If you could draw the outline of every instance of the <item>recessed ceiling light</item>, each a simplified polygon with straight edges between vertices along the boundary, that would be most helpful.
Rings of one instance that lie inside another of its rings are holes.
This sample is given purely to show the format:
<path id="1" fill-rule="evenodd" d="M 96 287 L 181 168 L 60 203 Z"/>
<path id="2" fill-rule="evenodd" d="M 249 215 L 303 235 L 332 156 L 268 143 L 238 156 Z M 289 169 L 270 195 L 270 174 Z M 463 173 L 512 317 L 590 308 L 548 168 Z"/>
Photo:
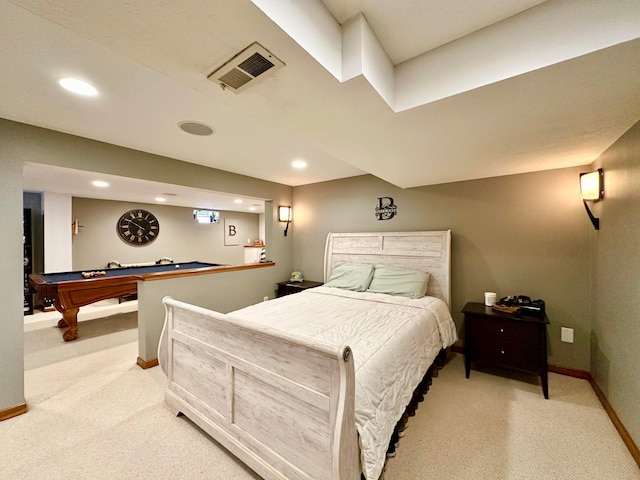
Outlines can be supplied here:
<path id="1" fill-rule="evenodd" d="M 178 123 L 179 128 L 185 132 L 193 135 L 202 136 L 207 136 L 211 135 L 216 131 L 211 127 L 201 122 L 189 121 L 183 121 Z"/>
<path id="2" fill-rule="evenodd" d="M 93 181 L 92 184 L 93 186 L 101 188 L 105 188 L 109 186 L 109 183 L 104 181 L 96 180 L 97 181 Z"/>
<path id="3" fill-rule="evenodd" d="M 255 211 L 256 209 L 256 207 L 250 207 L 249 210 L 251 211 Z"/>
<path id="4" fill-rule="evenodd" d="M 162 197 L 157 197 L 156 196 L 155 201 L 160 202 L 165 202 L 166 200 L 166 198 Z"/>
<path id="5" fill-rule="evenodd" d="M 98 90 L 92 85 L 84 81 L 78 79 L 70 78 L 62 78 L 58 82 L 62 87 L 71 92 L 79 95 L 92 97 L 98 95 Z"/>
<path id="6" fill-rule="evenodd" d="M 291 163 L 291 166 L 297 169 L 301 169 L 306 168 L 307 164 L 307 162 L 303 160 L 296 160 Z"/>
<path id="7" fill-rule="evenodd" d="M 232 201 L 236 204 L 240 204 L 244 202 L 240 199 L 235 199 Z"/>

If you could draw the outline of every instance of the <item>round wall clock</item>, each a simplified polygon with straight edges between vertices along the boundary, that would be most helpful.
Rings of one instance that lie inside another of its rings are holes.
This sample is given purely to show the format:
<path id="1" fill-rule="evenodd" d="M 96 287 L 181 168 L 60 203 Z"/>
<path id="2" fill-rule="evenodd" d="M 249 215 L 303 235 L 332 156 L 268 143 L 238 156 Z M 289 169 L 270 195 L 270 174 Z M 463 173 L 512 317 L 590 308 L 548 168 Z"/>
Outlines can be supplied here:
<path id="1" fill-rule="evenodd" d="M 145 210 L 139 209 L 133 209 L 123 214 L 118 221 L 116 226 L 118 234 L 122 240 L 131 245 L 138 246 L 142 246 L 150 243 L 156 239 L 159 233 L 159 223 L 157 218 L 151 213 Z"/>

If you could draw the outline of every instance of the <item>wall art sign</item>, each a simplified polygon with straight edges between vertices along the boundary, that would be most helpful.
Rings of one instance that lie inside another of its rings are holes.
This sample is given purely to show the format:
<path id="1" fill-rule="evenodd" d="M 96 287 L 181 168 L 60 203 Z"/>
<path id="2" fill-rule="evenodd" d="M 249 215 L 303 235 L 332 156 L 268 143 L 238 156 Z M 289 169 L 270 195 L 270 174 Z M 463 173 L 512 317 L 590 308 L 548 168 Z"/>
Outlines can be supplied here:
<path id="1" fill-rule="evenodd" d="M 237 219 L 226 219 L 225 217 L 224 222 L 225 231 L 224 236 L 224 246 L 234 246 L 239 245 L 239 237 L 237 229 Z"/>
<path id="2" fill-rule="evenodd" d="M 378 205 L 375 209 L 375 214 L 378 220 L 388 220 L 394 217 L 397 213 L 397 205 L 394 204 L 393 198 L 389 197 L 378 197 Z"/>

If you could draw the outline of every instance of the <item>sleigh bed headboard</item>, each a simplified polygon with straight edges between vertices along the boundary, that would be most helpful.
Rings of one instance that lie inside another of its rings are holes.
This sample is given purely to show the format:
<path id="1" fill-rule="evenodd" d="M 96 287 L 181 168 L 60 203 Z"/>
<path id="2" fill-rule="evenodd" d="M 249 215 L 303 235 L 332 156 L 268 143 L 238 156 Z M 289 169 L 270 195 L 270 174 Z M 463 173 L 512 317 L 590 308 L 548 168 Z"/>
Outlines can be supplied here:
<path id="1" fill-rule="evenodd" d="M 451 230 L 439 231 L 393 232 L 359 233 L 330 233 L 327 238 L 325 253 L 324 270 L 324 281 L 327 282 L 331 275 L 333 265 L 338 262 L 380 264 L 427 272 L 430 274 L 427 294 L 441 299 L 450 307 L 451 296 L 450 271 Z"/>

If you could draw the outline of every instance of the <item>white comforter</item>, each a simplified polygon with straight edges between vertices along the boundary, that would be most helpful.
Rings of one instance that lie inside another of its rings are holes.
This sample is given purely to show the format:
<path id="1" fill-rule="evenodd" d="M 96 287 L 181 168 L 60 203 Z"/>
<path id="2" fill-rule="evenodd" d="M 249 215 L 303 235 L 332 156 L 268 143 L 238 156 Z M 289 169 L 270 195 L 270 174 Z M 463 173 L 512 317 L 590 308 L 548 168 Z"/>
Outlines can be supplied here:
<path id="1" fill-rule="evenodd" d="M 381 294 L 353 292 L 329 287 L 316 287 L 299 293 L 248 307 L 229 313 L 229 317 L 264 323 L 276 329 L 326 341 L 336 345 L 349 345 L 353 352 L 356 386 L 355 396 L 356 422 L 361 444 L 361 459 L 363 472 L 368 480 L 378 479 L 382 471 L 391 434 L 424 374 L 442 348 L 452 345 L 457 339 L 456 329 L 446 304 L 433 296 L 416 299 Z"/>

